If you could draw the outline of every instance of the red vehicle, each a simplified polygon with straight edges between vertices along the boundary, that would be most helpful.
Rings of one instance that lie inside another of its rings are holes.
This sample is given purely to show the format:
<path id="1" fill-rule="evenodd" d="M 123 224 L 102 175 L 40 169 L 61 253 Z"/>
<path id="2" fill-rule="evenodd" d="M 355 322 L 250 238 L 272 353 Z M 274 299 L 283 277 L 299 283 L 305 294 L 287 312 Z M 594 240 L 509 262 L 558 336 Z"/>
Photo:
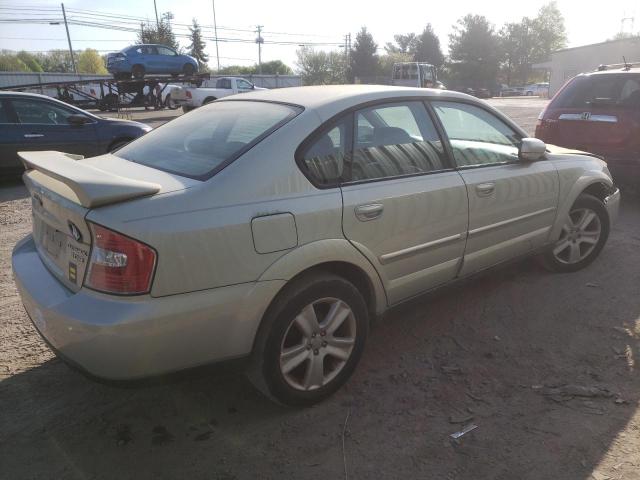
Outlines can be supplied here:
<path id="1" fill-rule="evenodd" d="M 580 150 L 600 155 L 607 161 L 611 172 L 618 183 L 640 185 L 640 63 L 622 65 L 602 66 L 595 72 L 578 75 L 565 84 L 539 116 L 535 136 L 547 143 L 567 148 Z"/>

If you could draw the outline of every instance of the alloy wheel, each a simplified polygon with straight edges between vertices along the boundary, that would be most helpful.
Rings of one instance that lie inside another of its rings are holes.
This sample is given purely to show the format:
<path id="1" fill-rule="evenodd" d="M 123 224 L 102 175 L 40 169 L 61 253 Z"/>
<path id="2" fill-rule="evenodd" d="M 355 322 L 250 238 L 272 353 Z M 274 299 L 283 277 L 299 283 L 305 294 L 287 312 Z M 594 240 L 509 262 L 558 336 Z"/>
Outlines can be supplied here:
<path id="1" fill-rule="evenodd" d="M 598 243 L 602 232 L 602 225 L 599 217 L 597 213 L 589 208 L 577 208 L 570 212 L 566 222 L 562 228 L 562 233 L 560 238 L 553 248 L 553 255 L 560 262 L 566 264 L 575 264 L 586 258 L 594 249 Z"/>
<path id="2" fill-rule="evenodd" d="M 280 347 L 280 371 L 288 385 L 297 390 L 308 391 L 320 388 L 336 377 L 345 366 L 353 351 L 356 339 L 356 318 L 348 304 L 338 298 L 323 298 L 314 301 L 303 308 L 294 318 L 286 331 Z"/>

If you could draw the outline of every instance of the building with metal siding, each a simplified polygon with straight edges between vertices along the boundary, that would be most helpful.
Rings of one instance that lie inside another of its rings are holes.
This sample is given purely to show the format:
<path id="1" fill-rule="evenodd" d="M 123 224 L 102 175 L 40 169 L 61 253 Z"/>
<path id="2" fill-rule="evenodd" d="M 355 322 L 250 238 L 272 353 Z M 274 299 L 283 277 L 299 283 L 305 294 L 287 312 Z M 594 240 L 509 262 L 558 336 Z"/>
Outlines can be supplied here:
<path id="1" fill-rule="evenodd" d="M 640 37 L 633 37 L 628 39 L 615 40 L 594 44 L 559 50 L 552 53 L 549 61 L 533 65 L 533 69 L 545 70 L 549 71 L 549 78 L 550 86 L 549 95 L 553 96 L 567 81 L 580 73 L 594 71 L 600 65 L 623 63 L 623 56 L 629 62 L 640 62 Z"/>

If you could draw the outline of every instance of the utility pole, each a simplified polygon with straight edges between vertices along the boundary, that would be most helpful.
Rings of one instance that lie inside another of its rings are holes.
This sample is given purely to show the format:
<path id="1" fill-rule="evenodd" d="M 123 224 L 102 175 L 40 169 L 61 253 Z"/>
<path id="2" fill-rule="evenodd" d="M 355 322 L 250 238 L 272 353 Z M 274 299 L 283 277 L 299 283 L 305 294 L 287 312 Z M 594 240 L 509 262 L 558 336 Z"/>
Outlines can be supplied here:
<path id="1" fill-rule="evenodd" d="M 261 36 L 261 32 L 263 27 L 262 25 L 258 25 L 256 26 L 258 35 L 256 39 L 256 43 L 258 44 L 258 68 L 259 66 L 258 72 L 261 76 L 262 72 L 261 55 L 261 46 L 264 41 L 262 37 Z"/>
<path id="2" fill-rule="evenodd" d="M 215 4 L 215 0 L 212 0 L 213 15 L 214 27 L 215 45 L 216 47 L 217 69 L 217 73 L 218 73 L 220 69 L 219 54 L 218 43 L 217 26 L 216 17 Z"/>
<path id="3" fill-rule="evenodd" d="M 156 21 L 157 27 L 159 30 L 159 19 L 157 9 L 156 0 L 154 0 L 154 6 Z"/>
<path id="4" fill-rule="evenodd" d="M 141 35 L 140 37 L 141 43 L 145 43 L 144 38 L 144 24 L 142 21 L 140 24 L 141 31 Z"/>
<path id="5" fill-rule="evenodd" d="M 77 74 L 77 70 L 73 51 L 70 36 L 69 31 L 64 4 L 65 3 L 61 3 L 62 10 L 65 26 L 68 41 L 69 51 L 70 53 L 73 70 L 73 72 Z"/>

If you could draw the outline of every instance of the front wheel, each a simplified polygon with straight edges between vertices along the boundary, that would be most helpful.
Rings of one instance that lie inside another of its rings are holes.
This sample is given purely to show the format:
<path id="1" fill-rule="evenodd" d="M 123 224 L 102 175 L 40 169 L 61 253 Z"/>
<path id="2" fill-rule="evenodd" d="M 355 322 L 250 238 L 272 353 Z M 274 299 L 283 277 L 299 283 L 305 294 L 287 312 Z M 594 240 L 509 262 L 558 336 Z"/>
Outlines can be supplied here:
<path id="1" fill-rule="evenodd" d="M 608 238 L 610 227 L 610 223 L 608 213 L 602 201 L 596 197 L 586 194 L 582 194 L 577 198 L 568 215 L 562 228 L 561 236 L 549 251 L 544 254 L 543 263 L 548 269 L 558 272 L 571 272 L 579 270 L 587 266 L 594 261 L 604 246 Z"/>
<path id="2" fill-rule="evenodd" d="M 366 304 L 361 294 L 353 284 L 338 276 L 327 273 L 319 273 L 302 278 L 290 286 L 274 301 L 265 318 L 256 341 L 249 377 L 256 387 L 271 398 L 283 404 L 295 406 L 307 406 L 319 402 L 332 394 L 344 384 L 353 372 L 362 354 L 368 331 L 368 316 Z"/>

